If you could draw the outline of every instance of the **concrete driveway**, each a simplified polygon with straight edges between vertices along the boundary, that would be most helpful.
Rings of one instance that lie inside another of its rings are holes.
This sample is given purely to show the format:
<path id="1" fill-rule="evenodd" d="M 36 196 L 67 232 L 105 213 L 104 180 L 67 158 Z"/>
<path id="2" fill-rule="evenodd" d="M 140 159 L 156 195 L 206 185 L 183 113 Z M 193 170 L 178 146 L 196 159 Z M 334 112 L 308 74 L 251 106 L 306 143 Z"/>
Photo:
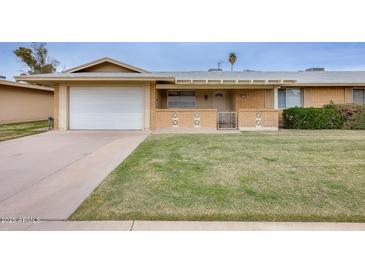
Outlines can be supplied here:
<path id="1" fill-rule="evenodd" d="M 82 202 L 105 177 L 120 163 L 148 136 L 148 132 L 136 131 L 52 131 L 46 133 L 0 142 L 0 217 L 38 217 L 44 220 L 66 220 Z"/>

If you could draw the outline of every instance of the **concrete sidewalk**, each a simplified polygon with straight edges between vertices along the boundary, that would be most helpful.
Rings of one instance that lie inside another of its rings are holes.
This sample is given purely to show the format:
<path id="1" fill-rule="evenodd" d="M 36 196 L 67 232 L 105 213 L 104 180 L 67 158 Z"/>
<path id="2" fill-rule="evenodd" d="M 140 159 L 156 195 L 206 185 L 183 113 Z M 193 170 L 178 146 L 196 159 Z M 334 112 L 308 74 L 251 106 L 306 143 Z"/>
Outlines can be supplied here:
<path id="1" fill-rule="evenodd" d="M 46 221 L 38 223 L 0 224 L 0 230 L 40 231 L 365 231 L 365 223 L 345 223 L 323 222 L 210 222 L 188 221 L 134 221 L 129 221 Z"/>

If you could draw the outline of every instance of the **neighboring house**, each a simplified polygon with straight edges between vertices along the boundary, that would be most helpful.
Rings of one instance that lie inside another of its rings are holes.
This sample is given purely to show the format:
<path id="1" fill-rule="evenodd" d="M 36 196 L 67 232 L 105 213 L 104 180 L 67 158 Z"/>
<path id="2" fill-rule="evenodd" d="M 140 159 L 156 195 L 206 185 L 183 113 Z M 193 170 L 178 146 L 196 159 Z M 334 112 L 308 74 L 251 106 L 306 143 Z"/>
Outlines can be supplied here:
<path id="1" fill-rule="evenodd" d="M 53 116 L 53 88 L 39 86 L 8 81 L 0 79 L 0 124 L 21 122 L 42 120 L 46 120 L 48 117 Z"/>
<path id="2" fill-rule="evenodd" d="M 238 128 L 242 130 L 278 129 L 280 109 L 291 107 L 320 107 L 331 102 L 338 103 L 355 103 L 364 104 L 365 72 L 357 71 L 345 71 L 341 72 L 327 71 L 279 72 L 242 71 L 238 72 L 215 71 L 203 72 L 151 72 L 108 58 L 103 58 L 59 73 L 19 76 L 15 79 L 55 86 L 54 116 L 56 128 L 63 129 L 157 129 L 181 128 L 214 129 Z"/>

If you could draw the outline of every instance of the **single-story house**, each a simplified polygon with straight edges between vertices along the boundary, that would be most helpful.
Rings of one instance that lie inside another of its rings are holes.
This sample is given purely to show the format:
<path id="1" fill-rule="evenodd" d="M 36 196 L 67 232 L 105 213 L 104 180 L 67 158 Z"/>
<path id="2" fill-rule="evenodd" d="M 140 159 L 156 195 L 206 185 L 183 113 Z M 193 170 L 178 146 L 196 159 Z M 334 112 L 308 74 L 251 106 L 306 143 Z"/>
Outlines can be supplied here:
<path id="1" fill-rule="evenodd" d="M 0 124 L 23 122 L 30 121 L 45 120 L 53 116 L 54 111 L 53 102 L 53 88 L 36 85 L 32 85 L 24 83 L 19 83 L 0 79 Z"/>
<path id="2" fill-rule="evenodd" d="M 55 87 L 54 104 L 55 127 L 63 130 L 74 129 L 153 129 L 239 129 L 243 130 L 278 129 L 280 110 L 290 107 L 320 107 L 331 102 L 338 103 L 353 103 L 364 104 L 365 90 L 365 71 L 319 71 L 315 70 L 282 72 L 276 71 L 202 71 L 174 72 L 152 72 L 108 58 L 104 58 L 57 73 L 38 75 L 19 76 L 15 79 Z"/>

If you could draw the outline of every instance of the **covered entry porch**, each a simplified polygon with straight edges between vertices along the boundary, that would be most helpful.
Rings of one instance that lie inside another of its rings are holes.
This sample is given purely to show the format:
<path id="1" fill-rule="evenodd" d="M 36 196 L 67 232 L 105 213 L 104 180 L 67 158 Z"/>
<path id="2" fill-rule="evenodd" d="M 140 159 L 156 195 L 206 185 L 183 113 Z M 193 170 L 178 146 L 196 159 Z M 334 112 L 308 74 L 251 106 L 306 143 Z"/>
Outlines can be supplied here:
<path id="1" fill-rule="evenodd" d="M 193 88 L 156 89 L 155 111 L 156 117 L 156 129 L 194 129 L 243 130 L 277 129 L 279 118 L 278 111 L 275 107 L 275 89 L 266 87 L 262 88 L 254 88 L 250 87 L 246 88 L 197 88 Z"/>

